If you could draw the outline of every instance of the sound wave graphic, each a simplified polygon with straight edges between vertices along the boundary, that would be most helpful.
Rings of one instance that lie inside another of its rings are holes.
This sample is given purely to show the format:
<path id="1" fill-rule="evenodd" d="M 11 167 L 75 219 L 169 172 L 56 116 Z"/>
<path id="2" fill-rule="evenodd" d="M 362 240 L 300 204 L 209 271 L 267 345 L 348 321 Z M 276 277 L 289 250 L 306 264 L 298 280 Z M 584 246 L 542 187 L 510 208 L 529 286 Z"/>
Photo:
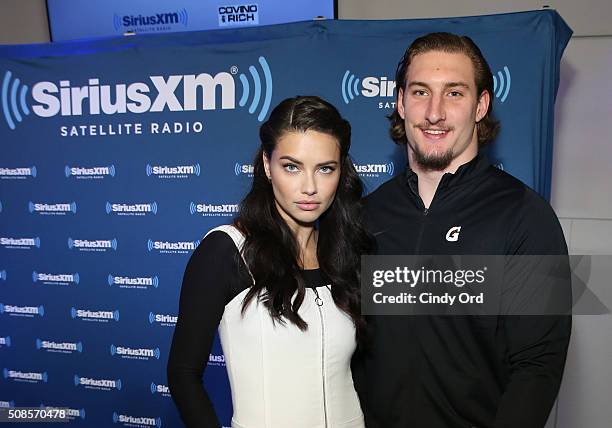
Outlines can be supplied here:
<path id="1" fill-rule="evenodd" d="M 113 17 L 113 24 L 116 31 L 120 31 L 118 30 L 122 27 L 121 22 L 121 18 L 116 14 L 114 14 Z"/>
<path id="2" fill-rule="evenodd" d="M 20 122 L 23 120 L 21 112 L 25 115 L 29 115 L 30 111 L 26 102 L 27 93 L 29 89 L 27 85 L 22 85 L 20 88 L 21 83 L 20 79 L 16 78 L 11 83 L 12 75 L 11 71 L 6 71 L 4 77 L 0 93 L 4 118 L 11 131 L 16 129 L 15 121 Z"/>
<path id="3" fill-rule="evenodd" d="M 358 86 L 360 79 L 358 78 L 347 69 L 342 79 L 341 88 L 342 96 L 345 104 L 347 104 L 361 94 L 358 92 Z"/>
<path id="4" fill-rule="evenodd" d="M 257 118 L 260 123 L 264 120 L 270 107 L 273 87 L 272 76 L 269 65 L 264 56 L 260 56 L 258 60 L 263 74 L 265 83 L 262 106 Z M 249 68 L 250 75 L 253 82 L 253 94 L 250 106 L 248 108 L 249 114 L 254 114 L 262 98 L 262 83 L 259 70 L 252 64 Z M 249 98 L 251 85 L 249 80 L 246 74 L 241 73 L 239 77 L 243 87 L 243 92 L 239 104 L 240 107 L 245 107 Z"/>
<path id="5" fill-rule="evenodd" d="M 150 388 L 152 394 L 155 394 L 157 387 L 154 383 L 151 383 Z"/>
<path id="6" fill-rule="evenodd" d="M 153 313 L 151 311 L 149 314 L 148 320 L 149 319 L 150 324 L 153 324 L 155 320 L 155 317 Z"/>
<path id="7" fill-rule="evenodd" d="M 495 97 L 499 99 L 503 103 L 507 98 L 509 94 L 511 86 L 511 77 L 510 72 L 507 66 L 504 66 L 503 68 L 504 74 L 500 71 L 497 72 L 497 75 L 493 74 L 494 85 L 494 89 Z"/>
<path id="8" fill-rule="evenodd" d="M 188 13 L 186 9 L 184 8 L 178 11 L 179 18 L 179 22 L 185 26 L 189 25 L 188 24 Z"/>

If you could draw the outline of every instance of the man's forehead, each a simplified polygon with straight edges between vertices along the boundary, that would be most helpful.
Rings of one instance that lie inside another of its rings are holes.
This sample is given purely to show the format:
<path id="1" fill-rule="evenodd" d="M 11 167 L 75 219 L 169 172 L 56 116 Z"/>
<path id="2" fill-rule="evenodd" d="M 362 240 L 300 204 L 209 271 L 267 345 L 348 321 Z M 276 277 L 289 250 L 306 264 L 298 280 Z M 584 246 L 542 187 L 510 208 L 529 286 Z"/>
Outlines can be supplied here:
<path id="1" fill-rule="evenodd" d="M 459 83 L 466 84 L 470 86 L 475 84 L 475 71 L 474 66 L 469 56 L 462 52 L 448 52 L 435 50 L 418 54 L 413 57 L 406 72 L 406 84 L 409 85 L 415 82 L 433 82 L 446 84 Z"/>

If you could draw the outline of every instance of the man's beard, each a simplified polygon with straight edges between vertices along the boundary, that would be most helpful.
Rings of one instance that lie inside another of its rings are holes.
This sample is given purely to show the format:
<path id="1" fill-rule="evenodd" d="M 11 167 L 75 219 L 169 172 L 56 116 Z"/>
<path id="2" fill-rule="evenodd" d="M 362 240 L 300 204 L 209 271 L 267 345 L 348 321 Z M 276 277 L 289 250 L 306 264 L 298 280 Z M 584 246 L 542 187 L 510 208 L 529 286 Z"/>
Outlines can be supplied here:
<path id="1" fill-rule="evenodd" d="M 450 149 L 442 153 L 435 152 L 433 153 L 423 153 L 416 143 L 413 147 L 411 144 L 412 154 L 412 160 L 417 163 L 422 170 L 429 171 L 442 171 L 449 167 L 454 157 L 453 149 Z"/>

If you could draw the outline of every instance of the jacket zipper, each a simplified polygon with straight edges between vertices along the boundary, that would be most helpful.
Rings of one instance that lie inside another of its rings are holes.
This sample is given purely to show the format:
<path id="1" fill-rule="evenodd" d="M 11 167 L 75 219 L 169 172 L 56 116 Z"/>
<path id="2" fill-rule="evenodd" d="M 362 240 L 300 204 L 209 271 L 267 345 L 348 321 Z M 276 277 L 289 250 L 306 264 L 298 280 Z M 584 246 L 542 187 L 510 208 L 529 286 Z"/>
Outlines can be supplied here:
<path id="1" fill-rule="evenodd" d="M 321 326 L 321 340 L 322 346 L 321 350 L 322 384 L 323 395 L 324 417 L 324 427 L 327 428 L 328 424 L 327 417 L 326 395 L 325 378 L 325 368 L 324 364 L 325 354 L 325 327 L 323 317 L 322 309 L 323 301 L 320 297 L 318 293 L 316 288 L 312 288 L 316 296 L 315 302 L 318 308 L 320 318 Z"/>

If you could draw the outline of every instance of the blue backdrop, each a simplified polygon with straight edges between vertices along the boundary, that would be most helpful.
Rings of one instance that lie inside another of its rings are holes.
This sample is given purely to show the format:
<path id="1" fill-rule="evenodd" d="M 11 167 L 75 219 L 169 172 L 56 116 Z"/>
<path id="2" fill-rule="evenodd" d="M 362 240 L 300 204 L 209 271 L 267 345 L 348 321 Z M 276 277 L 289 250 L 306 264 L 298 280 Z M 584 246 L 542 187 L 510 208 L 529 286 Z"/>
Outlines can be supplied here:
<path id="1" fill-rule="evenodd" d="M 560 56 L 572 32 L 554 10 L 489 16 L 430 20 L 309 22 L 249 29 L 139 36 L 72 43 L 0 47 L 0 294 L 0 406 L 67 406 L 77 426 L 181 426 L 166 385 L 165 366 L 178 308 L 178 298 L 183 269 L 191 253 L 208 228 L 229 222 L 250 182 L 251 162 L 258 144 L 258 127 L 280 100 L 299 94 L 317 94 L 334 103 L 352 123 L 354 134 L 352 155 L 369 191 L 405 168 L 405 154 L 389 140 L 387 116 L 395 105 L 393 77 L 397 62 L 413 39 L 430 31 L 448 31 L 469 35 L 480 45 L 496 77 L 494 107 L 503 129 L 490 154 L 499 165 L 547 197 L 550 192 L 554 100 L 558 84 Z M 217 342 L 211 353 L 205 378 L 223 424 L 230 426 L 231 406 L 222 352 Z"/>

